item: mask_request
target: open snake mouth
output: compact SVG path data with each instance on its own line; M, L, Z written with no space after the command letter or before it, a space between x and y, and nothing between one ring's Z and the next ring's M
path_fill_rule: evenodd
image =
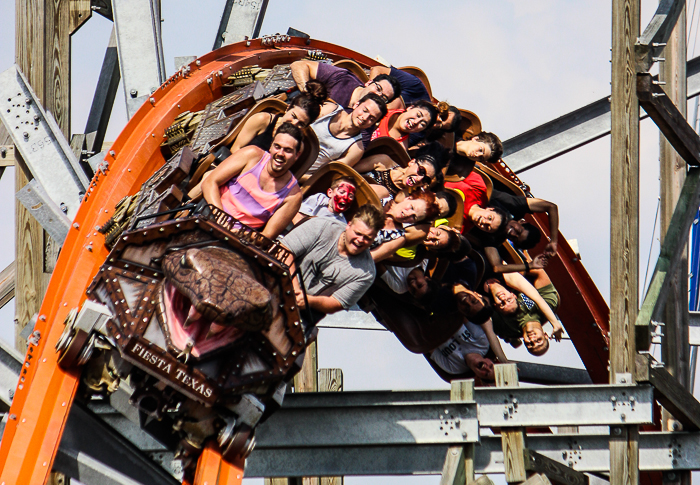
M198 357L232 343L248 331L261 331L268 327L271 321L271 296L268 290L257 281L246 262L240 257L225 249L214 247L210 248L180 250L167 255L162 262L165 276L159 295L159 314L170 335L171 344L183 354Z
M197 358L236 341L246 332L236 326L219 324L212 317L212 308L200 304L198 309L185 294L179 291L175 285L166 280L163 283L159 297L161 301L161 318L168 328L172 345L182 352L186 352Z

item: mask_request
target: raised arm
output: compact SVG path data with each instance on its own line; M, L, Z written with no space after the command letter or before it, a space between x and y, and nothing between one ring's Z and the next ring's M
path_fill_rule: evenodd
M273 240L281 234L297 214L302 202L302 195L300 189L296 186L284 200L282 204L273 214L266 224L262 232L263 235Z
M205 200L210 204L222 210L223 210L220 194L220 187L226 183L232 178L237 176L244 172L248 167L252 168L256 162L260 160L263 151L256 147L247 147L231 155L218 166L211 173L202 183L202 193Z
M389 241L383 243L370 251L370 252L375 263L382 261L391 257L400 249L406 245L406 237L404 236L399 237L399 238Z
M499 273L526 272L537 269L541 269L545 267L547 262L547 257L542 255L538 255L526 265L525 263L511 264L504 264L496 247L484 247L484 254L489 264L495 273Z
M493 324L491 319L489 319L480 326L484 331L488 340L491 349L494 353L498 359L499 363L508 363L509 361L505 355L503 350L499 339L496 335L493 329Z
M316 79L318 70L318 62L307 60L301 60L291 63L291 70L292 76L296 83L298 88L302 92L306 92L306 82L312 79Z
M543 252L549 256L553 256L556 254L558 242L558 227L559 223L558 206L552 202L536 198L528 198L527 200L528 206L533 213L538 213L547 212L549 219L550 237L550 241Z
M534 301L542 313L553 326L555 336L559 335L558 341L559 340L563 329L552 309L544 300L534 286L527 281L527 279L518 273L505 273L503 277L507 285L513 289L523 293L529 298Z

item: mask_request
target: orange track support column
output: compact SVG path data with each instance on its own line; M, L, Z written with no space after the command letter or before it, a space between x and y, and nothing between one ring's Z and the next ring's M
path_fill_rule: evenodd
M209 445L203 451L199 458L194 481L191 485L239 485L242 483L243 475L244 462L234 465L223 460L217 447L213 445Z

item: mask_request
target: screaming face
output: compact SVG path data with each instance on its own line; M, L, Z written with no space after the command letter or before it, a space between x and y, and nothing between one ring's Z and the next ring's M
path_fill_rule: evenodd
M330 198L329 205L329 209L336 214L341 214L347 210L355 199L356 188L352 185L346 182L341 182L337 187L328 189L327 194Z

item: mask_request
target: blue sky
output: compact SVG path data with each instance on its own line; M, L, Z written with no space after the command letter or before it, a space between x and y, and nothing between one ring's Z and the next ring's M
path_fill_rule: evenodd
M428 74L435 97L477 113L484 128L506 139L610 94L610 0L502 0L498 1L446 0L431 2L412 0L353 1L317 0L270 0L262 34L285 33L290 26L308 33L313 37L345 46L372 57L380 55L396 66L416 65ZM522 179L531 186L534 195L559 204L562 234L578 241L583 263L607 300L609 289L609 179L610 141L607 137L522 174ZM387 332L321 330L319 354L320 366L343 368L346 389L412 389L445 387L420 356L410 354ZM224 0L163 0L162 25L167 75L174 71L174 56L204 55L212 48ZM95 14L73 38L72 132L83 131L112 23ZM640 277L644 277L658 195L658 131L649 120L641 128ZM0 214L0 224L6 237L0 243L0 268L11 262L13 254L13 177L10 169L0 180L0 198L7 209ZM0 30L0 72L12 65L14 56L14 0L0 0L0 12L6 20ZM552 346L544 361L574 366L580 365L567 342ZM119 93L106 140L113 140L125 123L123 93ZM10 304L0 315L0 335L11 335L12 310ZM642 30L652 16L658 2L643 2ZM399 479L395 483L440 483L438 477L415 477L410 480ZM394 483L386 479L362 479L348 479L346 483ZM524 359L523 353L505 351L514 358ZM652 249L652 269L658 249L658 242Z

